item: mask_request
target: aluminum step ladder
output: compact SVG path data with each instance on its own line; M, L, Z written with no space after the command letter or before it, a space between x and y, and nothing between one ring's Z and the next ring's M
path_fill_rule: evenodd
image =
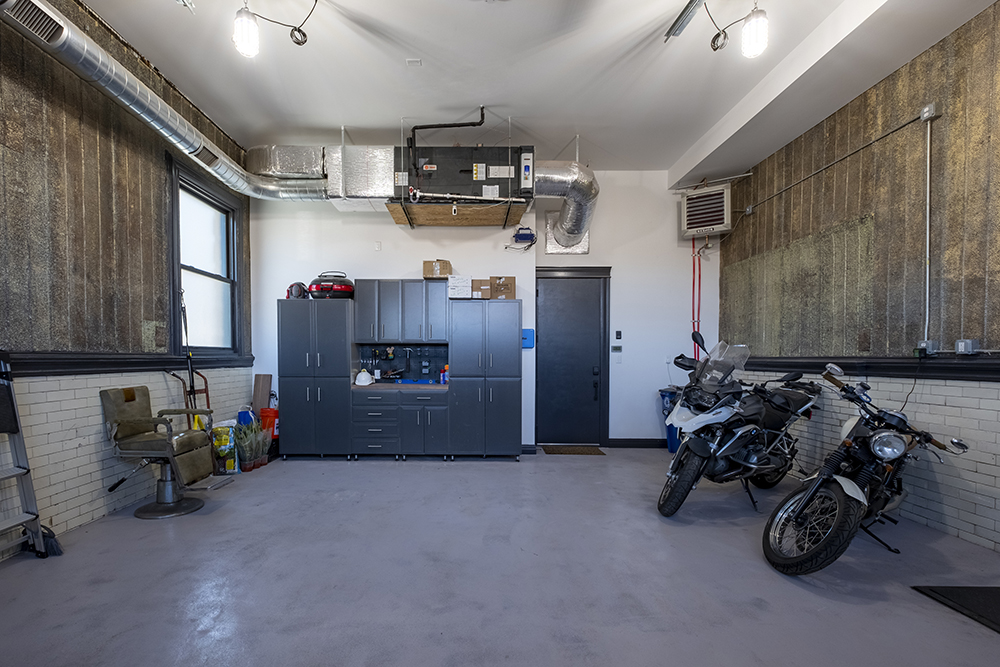
M42 559L48 556L46 549L27 457L25 444L14 394L8 354L0 350L0 435L0 450L0 553L22 543L29 542L35 554ZM15 480L18 492L16 499L8 490L6 480ZM19 527L23 527L26 534L5 540L6 535ZM5 457L3 440L9 448L11 454ZM19 499L19 506L14 505Z

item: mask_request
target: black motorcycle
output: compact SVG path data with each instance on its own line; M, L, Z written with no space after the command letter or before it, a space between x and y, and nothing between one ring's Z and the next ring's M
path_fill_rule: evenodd
M873 523L898 522L885 514L899 507L905 496L902 481L902 473L915 448L928 449L928 444L954 454L964 454L969 448L959 439L950 440L954 450L935 440L931 434L912 427L903 413L876 408L867 393L871 386L861 381L856 387L844 383L835 377L844 373L836 366L830 363L822 377L839 389L842 397L858 407L860 415L847 421L842 429L840 446L826 458L820 470L778 504L768 520L763 536L763 548L766 559L777 571L790 575L805 575L827 567L843 554L860 528L892 552L899 553L870 531ZM931 450L942 463L943 459Z
M665 517L673 516L702 477L717 483L739 480L756 510L757 504L747 482L767 490L778 484L791 468L796 453L795 440L787 431L801 416L811 417L810 409L820 392L819 386L811 382L799 382L802 373L790 373L779 380L784 386L776 389L767 388L768 382L746 385L734 379L734 374L742 369L749 354L745 347L728 345L720 341L701 363L681 355L673 361L680 368L691 371L689 383L679 391L679 397L666 420L667 425L677 428L681 435L681 443L670 464L666 481L657 504L658 511ZM704 339L695 331L691 338L704 350Z

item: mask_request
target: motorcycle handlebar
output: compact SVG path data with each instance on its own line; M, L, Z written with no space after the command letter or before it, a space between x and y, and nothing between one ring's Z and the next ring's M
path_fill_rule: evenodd
M822 373L822 376L825 380L832 384L839 389L843 389L845 387L845 383L841 381L835 376L828 372Z

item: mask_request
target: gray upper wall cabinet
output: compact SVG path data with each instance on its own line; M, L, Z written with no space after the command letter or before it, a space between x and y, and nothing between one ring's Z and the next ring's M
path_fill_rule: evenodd
M423 280L403 280L402 285L402 308L401 337L402 342L411 343L419 343L424 341L425 319L425 289Z
M379 310L378 297L379 293L377 280L356 280L354 295L354 314L355 322L354 343L378 343L377 331Z
M439 280L402 280L402 302L401 343L420 343L427 342L448 343L447 315L448 309L447 282Z
M401 338L401 313L402 299L401 280L378 280L378 318L377 337L380 342L399 342Z
M363 279L355 281L355 319L354 342L361 344L388 343L448 343L448 305L446 281L404 280L377 280Z
M305 300L290 299L278 301L278 376L297 377L343 377L350 375L351 329L351 304L349 300Z

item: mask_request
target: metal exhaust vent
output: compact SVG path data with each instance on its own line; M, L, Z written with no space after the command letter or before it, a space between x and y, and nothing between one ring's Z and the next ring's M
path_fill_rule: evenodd
M682 237L687 238L697 236L705 236L727 231L731 229L730 203L730 184L726 184L700 189L682 194L682 213L681 217Z
M39 39L48 44L54 44L60 37L64 29L63 25L41 7L30 0L17 0L10 9L5 10L8 15Z

